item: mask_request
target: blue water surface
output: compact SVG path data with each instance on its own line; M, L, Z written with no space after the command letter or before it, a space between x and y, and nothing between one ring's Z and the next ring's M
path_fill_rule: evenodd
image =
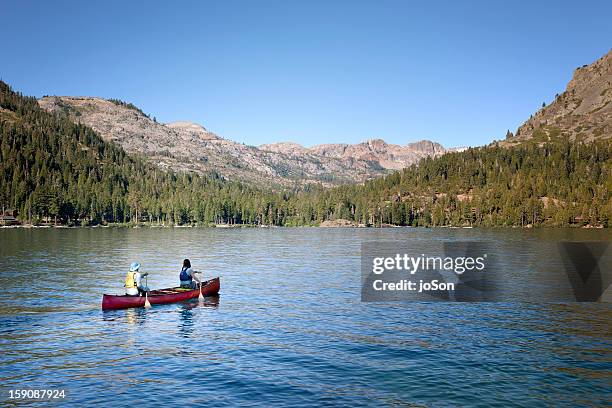
M547 257L543 243L558 240L610 240L608 231L548 230L350 229L92 229L0 230L0 401L9 406L22 404L7 397L9 388L66 389L66 399L54 402L54 406L236 406L421 406L434 407L469 406L604 406L612 404L611 308L609 303L555 303L527 302L487 303L405 302L365 303L360 300L360 243L375 240L485 240L507 248L526 248ZM102 293L121 293L126 269L132 261L142 262L152 288L176 286L181 260L186 257L208 277L221 275L220 296L145 309L103 312L100 307ZM522 253L502 265L507 271L531 267L521 262ZM36 407L50 402L28 402Z

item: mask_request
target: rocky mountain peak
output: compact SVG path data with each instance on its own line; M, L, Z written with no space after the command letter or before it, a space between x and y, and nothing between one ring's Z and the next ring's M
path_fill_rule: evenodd
M298 143L287 141L285 142L280 142L269 144L264 144L259 146L258 148L263 151L275 152L280 153L292 155L299 154L308 154L308 149Z
M176 131L177 133L198 138L205 140L218 140L222 138L213 133L208 131L205 127L197 123L188 121L177 121L175 122L167 123L165 126Z
M420 141L414 142L407 145L407 147L426 154L434 155L438 155L446 152L447 150L441 144L428 140L422 140Z
M531 138L544 139L563 134L568 136L572 139L592 140L593 138L612 137L612 50L590 65L585 65L576 69L565 91L557 96L551 104L542 108L518 129L515 136L507 140L511 143Z

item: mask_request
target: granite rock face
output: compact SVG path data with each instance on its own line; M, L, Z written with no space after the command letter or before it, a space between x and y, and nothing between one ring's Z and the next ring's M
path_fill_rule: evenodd
M518 129L515 136L506 140L510 142L518 142L534 138L540 138L544 139L563 134L568 136L573 140L578 139L588 141L597 138L610 138L612 134L612 50L593 63L576 69L565 91L557 96L551 104L542 108L537 112Z

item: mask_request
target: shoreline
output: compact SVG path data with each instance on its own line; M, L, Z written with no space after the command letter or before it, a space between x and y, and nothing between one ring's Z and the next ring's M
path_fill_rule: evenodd
M199 229L228 229L261 228L265 229L274 228L307 228L330 229L379 229L402 228L427 229L521 229L527 230L534 229L609 229L601 225L594 226L590 225L579 226L575 225L563 226L534 226L530 225L524 226L455 226L448 225L442 226L422 226L394 225L370 226L361 224L359 225L309 225L287 226L243 224L178 225L140 224L136 225L135 224L108 224L86 225L73 226L63 225L41 225L25 224L0 226L0 229L89 229L105 228L126 229L130 228L135 229L143 228L154 229L188 228Z

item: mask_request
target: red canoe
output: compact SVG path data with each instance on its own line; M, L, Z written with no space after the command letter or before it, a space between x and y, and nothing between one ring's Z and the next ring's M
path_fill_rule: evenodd
M199 297L200 288L193 290L181 288L167 288L148 292L148 300L151 305L173 303ZM144 307L146 297L142 296L116 295L110 295L104 294L102 301L102 310L112 310L136 307ZM220 279L217 277L203 283L201 291L203 296L215 295L220 291Z

